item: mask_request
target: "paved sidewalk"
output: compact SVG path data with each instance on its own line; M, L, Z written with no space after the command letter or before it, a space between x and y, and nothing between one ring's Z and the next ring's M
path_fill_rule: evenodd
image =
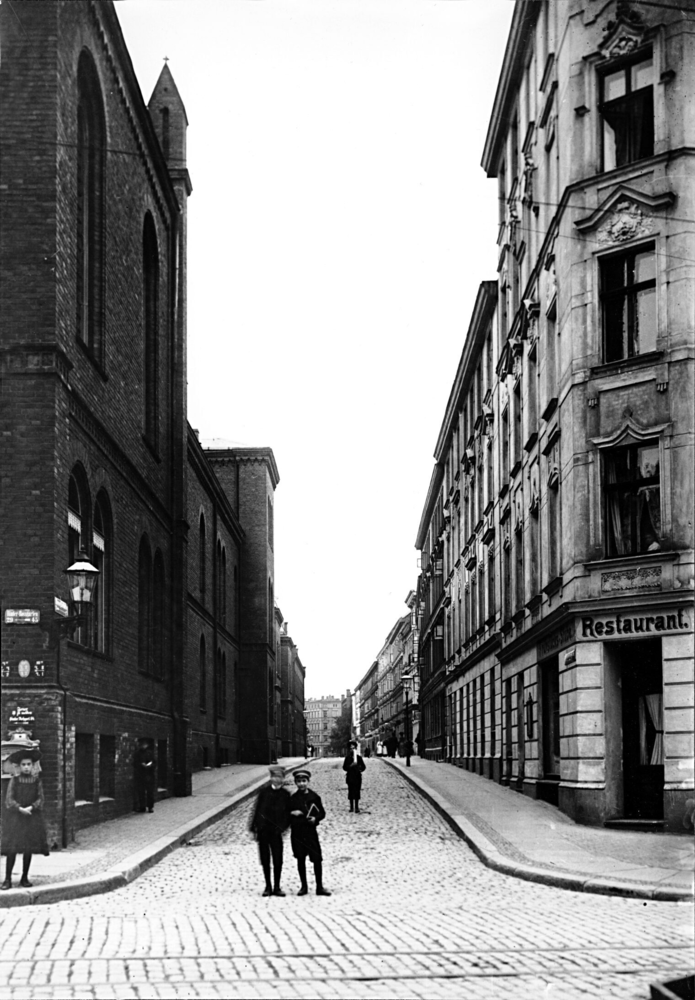
M15 888L0 892L0 908L73 899L105 892L126 885L173 850L228 813L240 802L252 795L268 780L268 765L236 764L192 774L193 794L187 797L171 797L156 803L153 814L127 814L113 820L91 826L79 832L74 843L68 848L45 857L34 855L30 873L32 889ZM279 762L290 770L305 764L305 758L280 758ZM15 865L14 884L18 884L19 878Z
M672 901L692 899L695 845L691 835L619 831L579 825L554 807L451 765L424 760L416 756L408 769L402 759L387 759L387 763L401 772L425 795L489 867L525 879L581 891Z

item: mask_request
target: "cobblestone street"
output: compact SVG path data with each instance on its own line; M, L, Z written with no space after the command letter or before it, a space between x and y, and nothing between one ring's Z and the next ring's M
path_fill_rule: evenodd
M125 888L108 894L51 905L15 909L3 912L0 987L6 1000L141 998L472 998L648 998L650 982L676 977L692 970L692 907L688 904L656 902L572 892L518 880L487 869L434 810L398 773L377 760L367 761L361 815L350 815L340 761L314 762L312 787L321 795L329 815L321 827L326 885L334 894L326 899L311 894L297 899L297 869L286 841L283 883L287 898L262 898L263 882L255 845L248 831L249 801Z

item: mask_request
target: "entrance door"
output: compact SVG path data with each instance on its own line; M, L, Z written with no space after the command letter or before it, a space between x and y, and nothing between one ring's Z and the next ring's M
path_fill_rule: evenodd
M621 644L620 654L621 662L623 749L624 816L631 819L662 819L664 780L663 751L663 693L661 651L661 640L644 640Z
M522 671L516 675L516 706L517 728L517 760L518 764L516 784L517 790L522 790L525 777L525 754L524 699L524 672Z
M513 730L512 717L513 708L512 703L512 683L511 679L506 679L504 686L504 714L505 724L504 731L505 753L505 766L504 783L509 784L511 780L513 765L513 747L512 734Z
M541 664L542 732L542 752L543 778L550 780L560 780L560 724L559 701L559 674L558 657L556 656Z

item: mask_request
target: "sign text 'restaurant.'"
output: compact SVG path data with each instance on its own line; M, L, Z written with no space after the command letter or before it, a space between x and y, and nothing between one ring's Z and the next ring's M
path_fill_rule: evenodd
M581 638L597 638L621 635L634 635L651 633L676 632L690 629L690 622L684 615L683 610L679 609L677 613L635 616L618 615L610 618L587 616L583 616L581 620Z

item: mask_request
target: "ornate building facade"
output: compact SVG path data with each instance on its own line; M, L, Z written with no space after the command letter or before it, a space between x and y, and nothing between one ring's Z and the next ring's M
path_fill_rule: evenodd
M695 227L692 222L695 123L687 98L695 83L693 37L680 11L666 7L573 0L563 4L517 1L483 155L483 167L499 186L498 279L481 285L435 452L436 463L417 538L424 568L419 582L421 699L427 756L448 760L553 803L581 822L678 828L693 787L693 400Z

